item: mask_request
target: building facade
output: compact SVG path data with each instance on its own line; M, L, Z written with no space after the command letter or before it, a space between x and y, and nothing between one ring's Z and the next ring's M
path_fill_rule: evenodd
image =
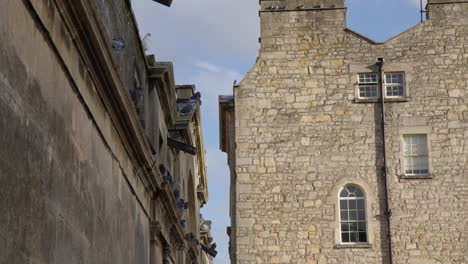
M0 2L0 257L0 263L102 263L177 264L208 263L201 245L210 248L212 242L202 241L200 209L208 200L207 182L200 112L200 97L193 85L175 85L172 64L168 62L157 62L154 57L145 55L130 2L126 0L105 1L100 0L67 1L57 0L8 0ZM173 1L158 1L166 5Z
M346 27L346 11L344 0L260 0L261 50L255 65L240 84L234 86L234 96L220 96L220 129L221 149L227 153L231 174L231 205L230 250L232 263L307 263L322 264L345 263L387 263L410 264L467 263L466 228L468 161L468 0L428 0L426 21L384 42L376 42Z

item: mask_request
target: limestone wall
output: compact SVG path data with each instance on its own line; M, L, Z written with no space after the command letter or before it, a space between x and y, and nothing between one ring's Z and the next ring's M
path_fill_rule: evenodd
M386 103L386 129L393 263L466 263L465 215L466 208L468 100L468 18L459 14L468 12L468 2L429 6L433 18L383 43L377 43L345 27L345 9L335 9L300 11L261 11L261 52L258 62L235 90L236 191L236 226L235 230L237 263L389 263L389 251L382 154L381 105L377 102L359 102L356 98L357 73L376 71L376 58L385 58L384 71L405 72L409 98ZM338 190L349 182L360 185L366 193L370 243L357 248L340 244L337 209ZM406 179L401 168L402 135L412 131L428 134L430 149L430 177L423 179ZM453 9L461 12L449 13Z
M148 218L149 200L143 185L139 180L117 133L87 71L84 66L60 17L58 9L49 1L34 1L35 6L29 6L29 1L0 1L0 109L0 207L0 263L149 263L149 223Z

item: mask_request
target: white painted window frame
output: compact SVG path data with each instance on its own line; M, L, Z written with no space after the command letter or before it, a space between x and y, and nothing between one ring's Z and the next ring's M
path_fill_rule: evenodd
M411 134L403 134L402 137L402 150L403 156L402 154L403 162L403 172L405 176L426 176L430 174L429 153L429 142L428 144L429 139L428 135L424 133L413 133ZM405 148L405 140L404 140L406 136L425 136L425 145L426 153L423 155L407 155L404 150ZM419 157L425 157L426 161L427 168L427 173L421 173L417 174L413 173L407 173L406 170L406 158L410 157L408 158Z
M347 184L345 185L339 189L338 194L338 205L337 203L339 215L338 216L339 222L338 220L339 228L339 238L340 244L345 245L365 245L369 244L369 231L368 233L369 228L367 203L366 193L363 187L360 186L356 184ZM341 219L341 213L342 209L340 203L343 200L364 200L364 220L358 220L354 221L346 220ZM360 223L364 222L366 227L365 234L366 232L366 241L364 242L343 242L342 239L342 223L352 223L350 222ZM361 191L364 195L364 197L340 197L340 195L343 189L344 189L349 186L353 186L360 189Z
M380 78L378 73L370 72L366 73L358 73L357 80L358 78L358 89L357 94L359 99L378 99L380 95L379 86L379 80ZM362 97L361 94L361 87L375 87L376 91L376 96L374 97ZM374 82L361 82L361 75L375 75L376 77L376 81Z
M384 77L384 84L385 98L403 98L407 97L407 93L406 82L405 72L395 72L391 71L393 72L385 72L383 73ZM402 86L403 88L403 95L401 96L389 96L387 95L387 91L388 87L395 87L397 86ZM387 74L401 74L402 76L402 82L400 83L387 83Z

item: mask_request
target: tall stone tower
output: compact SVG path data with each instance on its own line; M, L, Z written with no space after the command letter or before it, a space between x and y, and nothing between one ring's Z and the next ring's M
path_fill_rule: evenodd
M468 135L468 45L468 1L429 0L426 21L384 42L376 42L346 27L346 10L343 0L295 0L277 1L262 0L261 5L261 50L257 62L241 83L234 87L233 97L220 96L220 115L221 149L228 153L231 176L231 206L230 248L232 263L293 263L297 264L366 263L402 263L406 264L467 263L464 217L461 212L466 211Z

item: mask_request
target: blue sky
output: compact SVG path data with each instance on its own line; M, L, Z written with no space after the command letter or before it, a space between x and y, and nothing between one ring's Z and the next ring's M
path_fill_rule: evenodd
M209 186L209 200L202 210L205 219L213 220L213 236L218 246L219 253L214 264L229 264L228 247L228 239L225 228L230 225L229 210L229 176L225 154L219 151L217 96L221 94L232 94L232 85L234 80L240 81L256 60L259 46L258 41L259 34L258 0L174 0L172 6L168 8L149 0L132 0L141 36L151 32L151 49L148 53L155 54L158 61L170 61L174 63L176 84L194 84L202 94L202 121L207 155ZM377 41L383 41L419 23L419 0L347 0L348 13L347 18L348 27Z

